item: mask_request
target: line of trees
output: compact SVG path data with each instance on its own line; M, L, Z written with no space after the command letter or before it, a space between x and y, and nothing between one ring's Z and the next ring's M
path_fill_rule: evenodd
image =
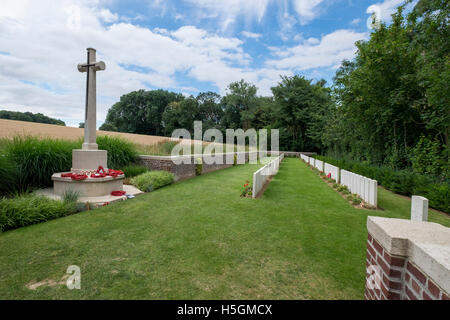
M226 129L276 129L280 129L280 147L284 150L301 150L324 151L321 141L321 134L326 124L324 120L326 115L333 106L330 89L326 87L324 80L315 83L300 76L283 77L278 85L272 89L273 97L262 97L257 95L257 89L254 85L243 80L231 83L228 87L228 93L223 97L213 92L207 92L188 97L164 90L141 90L132 92L122 96L119 102L113 105L108 112L105 123L101 126L100 130L116 131L142 134L170 136L175 129L182 128L186 129L193 134L193 125L195 120L203 122L203 131L213 127L220 130L225 134Z
M22 112L2 110L0 110L0 119L16 120L21 121L41 123L58 125L65 126L65 122L61 120L57 119L51 118L40 113Z
M280 149L296 151L313 151L338 158L363 162L397 169L412 168L417 172L448 178L449 165L450 93L450 57L449 2L445 0L419 0L410 14L404 14L404 5L400 6L390 25L381 24L371 35L370 40L357 42L357 55L352 61L344 61L341 68L337 70L332 87L327 87L324 80L314 82L301 76L283 77L275 87L271 88L273 96L269 97L258 96L254 85L243 80L231 83L223 97L213 92L201 93L197 96L185 97L179 94L162 90L136 91L125 95L109 110L103 130L170 136L175 128L184 128L193 131L194 120L204 121L203 130L214 127L223 131L227 128L280 129ZM406 0L405 4L413 2Z

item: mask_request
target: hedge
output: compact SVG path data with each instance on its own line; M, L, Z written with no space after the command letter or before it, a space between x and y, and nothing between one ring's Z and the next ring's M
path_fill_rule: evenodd
M315 156L315 158L321 160L345 170L353 172L367 177L372 179L377 180L378 184L396 193L407 196L418 195L425 197L429 200L430 207L449 213L450 211L450 181L437 178L416 173L411 170L396 170L386 167L379 167L364 163L344 160L340 160L329 157L321 156Z

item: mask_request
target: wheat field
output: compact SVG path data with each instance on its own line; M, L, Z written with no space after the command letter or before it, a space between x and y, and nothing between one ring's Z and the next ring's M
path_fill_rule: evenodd
M21 121L0 119L0 138L12 138L18 135L27 135L60 139L77 140L84 136L84 129L80 128L61 126L55 125ZM174 140L168 137L137 134L104 131L97 130L97 135L119 136L120 137L136 144L145 146L148 145L152 145L169 140Z

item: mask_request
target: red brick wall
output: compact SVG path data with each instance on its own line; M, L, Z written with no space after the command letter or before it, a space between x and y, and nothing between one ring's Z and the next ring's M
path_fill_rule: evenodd
M384 248L380 244L370 233L368 236L366 262L366 283L365 300L449 300L448 295L441 289L424 273L415 265L405 257L393 256Z

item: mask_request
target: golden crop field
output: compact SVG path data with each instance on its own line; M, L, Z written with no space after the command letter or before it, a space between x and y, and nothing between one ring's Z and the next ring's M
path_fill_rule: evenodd
M34 136L55 138L59 139L76 140L84 136L84 129L80 128L60 126L56 125L19 121L0 119L0 138L11 138L18 135L29 135ZM172 139L167 137L146 135L125 133L104 131L98 130L96 135L101 135L118 136L139 145L153 145L163 141L166 141Z

